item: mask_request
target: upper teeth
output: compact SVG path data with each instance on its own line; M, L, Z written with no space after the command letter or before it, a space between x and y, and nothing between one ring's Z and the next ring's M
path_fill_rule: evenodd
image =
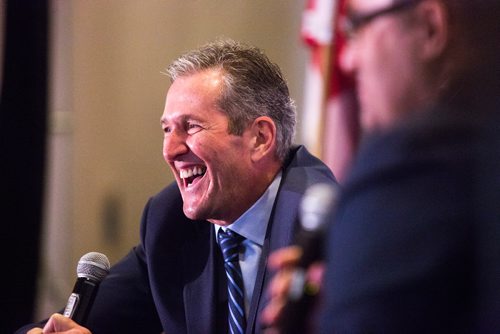
M203 168L201 167L196 166L194 167L180 170L180 178L183 179L188 178L192 176L198 175L202 175L203 173Z

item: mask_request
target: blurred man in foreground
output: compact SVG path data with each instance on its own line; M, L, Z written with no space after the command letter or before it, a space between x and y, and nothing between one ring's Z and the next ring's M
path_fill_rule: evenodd
M500 180L499 68L500 2L492 0L350 0L344 28L349 40L341 60L342 68L356 77L364 134L363 143L343 190L326 242L326 271L323 279L320 329L320 333L451 333L464 332L492 333L500 331ZM283 306L290 275L282 274L271 286L270 293L274 298L263 314L263 322L276 324ZM285 249L270 257L270 263L286 272L298 256L295 249Z

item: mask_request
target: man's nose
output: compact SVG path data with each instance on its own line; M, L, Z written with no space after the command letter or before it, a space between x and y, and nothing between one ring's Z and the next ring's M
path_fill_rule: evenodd
M185 135L181 134L176 131L172 131L164 136L163 145L163 156L166 161L173 161L177 157L181 155L186 154L189 150L187 145Z

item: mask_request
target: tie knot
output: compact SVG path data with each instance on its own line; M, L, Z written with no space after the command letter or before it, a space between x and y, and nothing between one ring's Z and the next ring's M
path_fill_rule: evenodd
M240 243L244 240L244 237L231 230L227 229L226 232L219 228L218 234L219 242L223 255L225 262L229 262L238 261L238 255Z

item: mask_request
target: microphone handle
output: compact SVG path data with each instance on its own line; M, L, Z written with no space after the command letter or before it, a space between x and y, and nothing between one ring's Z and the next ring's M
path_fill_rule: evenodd
M96 295L98 288L99 282L85 277L79 277L76 282L72 293L69 298L65 309L63 315L70 318L76 322L81 325L85 325L88 315Z
M291 286L288 298L281 313L278 323L278 327L281 333L294 334L311 332L309 326L312 310L314 307L317 299L318 287L310 287L307 283L306 275L308 267L314 262L321 259L323 255L324 229L320 229L315 231L300 231L297 236L297 240L296 244L302 248L303 253L293 274Z
M289 300L285 306L283 311L284 313L279 322L279 332L286 334L296 334L311 333L311 310L315 308L316 299L316 295L303 294L299 300Z

